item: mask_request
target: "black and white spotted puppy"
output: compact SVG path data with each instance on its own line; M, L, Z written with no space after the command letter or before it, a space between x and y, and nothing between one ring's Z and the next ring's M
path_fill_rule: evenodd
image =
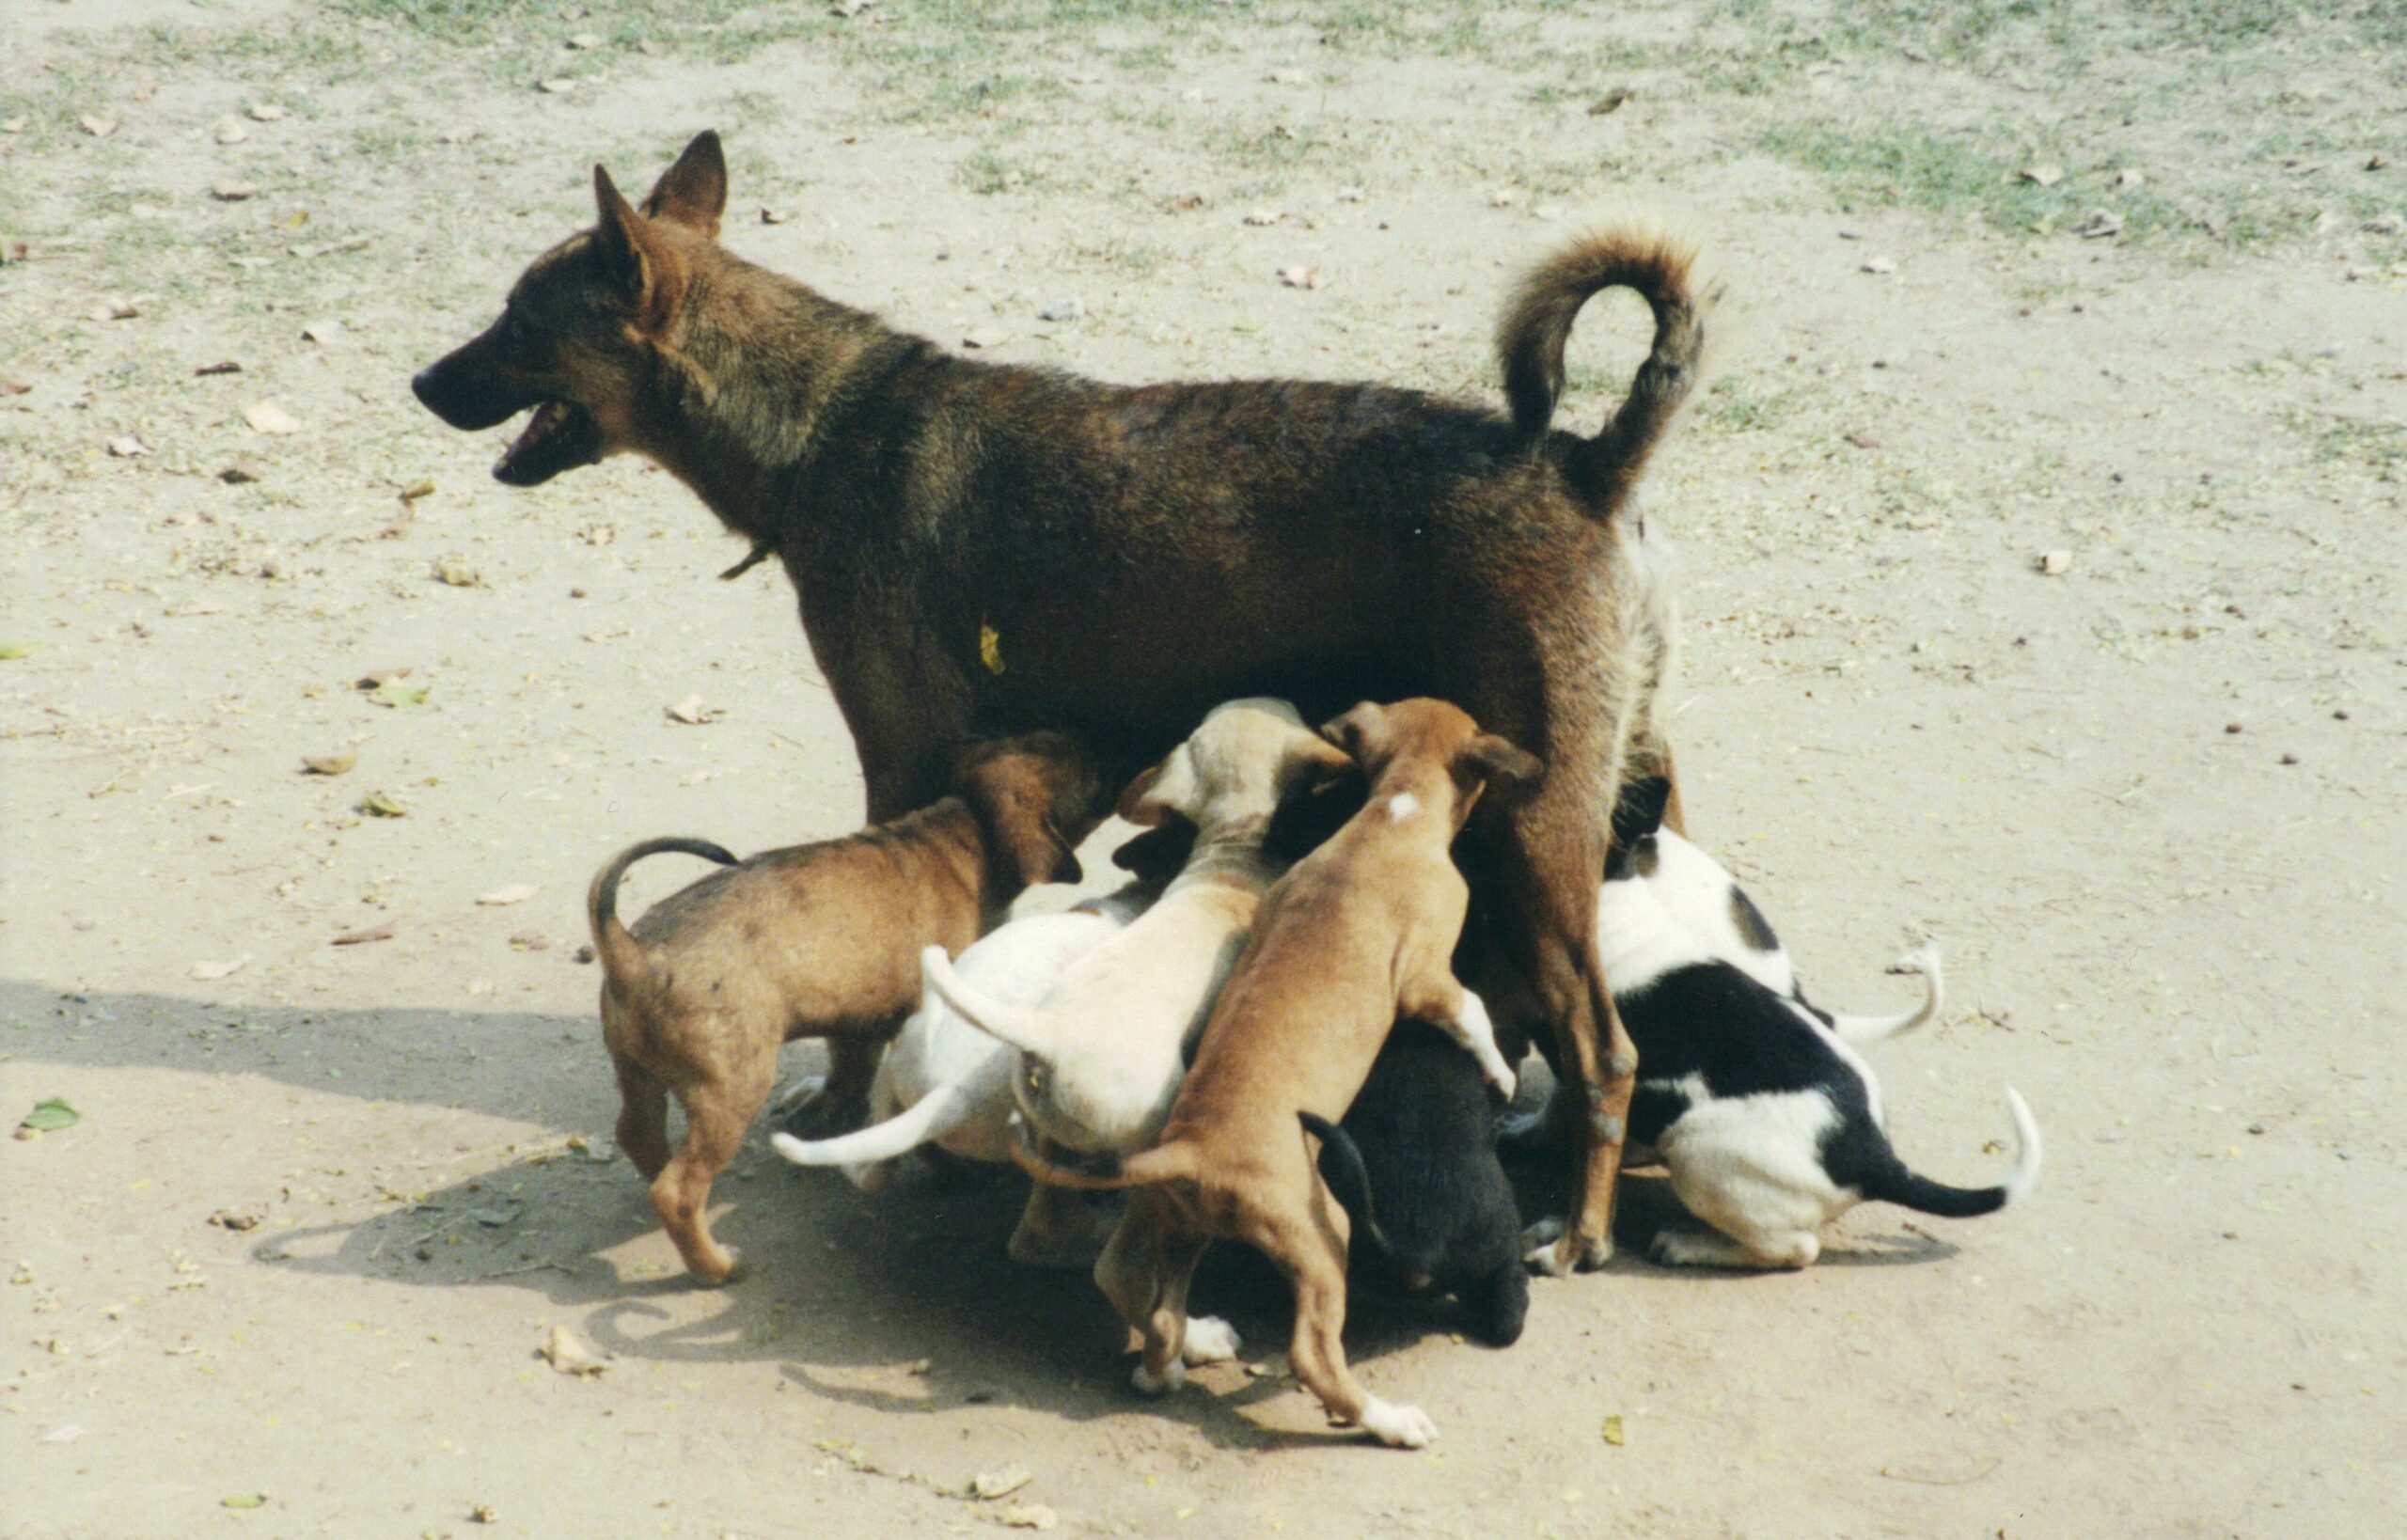
M1880 1201L1947 1218L1986 1215L2026 1194L2037 1179L2043 1152L2037 1127L2021 1095L2006 1090L2017 1133L2017 1163L2000 1186L1973 1189L1938 1185L1905 1167L1887 1140L1879 1085L1857 1047L1924 1023L1937 1014L1942 985L1935 951L1920 953L1927 998L1920 1009L1887 1017L1833 1016L1807 1004L1769 925L1720 865L1673 831L1657 827L1617 845L1600 889L1597 928L1601 966L1640 1057L1640 1083L1631 1108L1629 1141L1660 1155L1678 1201L1704 1227L1675 1227L1657 1236L1653 1254L1661 1263L1743 1267L1806 1267L1819 1256L1818 1227L1864 1201Z

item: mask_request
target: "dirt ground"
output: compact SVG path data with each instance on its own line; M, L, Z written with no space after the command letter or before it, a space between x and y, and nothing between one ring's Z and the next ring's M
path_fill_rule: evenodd
M2407 29L2388 4L2095 3L1175 4L569 7L428 0L13 0L0 19L0 1124L62 1097L81 1121L0 1146L0 1525L9 1535L861 1535L1044 1523L1074 1534L2372 1535L2407 1529L2407 1036L2401 1033L2407 500ZM1511 277L1588 218L1643 208L1697 235L1734 294L1720 375L1658 463L1651 512L1678 541L1688 662L1675 710L1693 830L1748 880L1824 1000L1876 1010L1911 994L1882 964L1926 935L1946 950L1951 1009L1880 1058L1899 1148L1943 1180L2003 1171L2008 1081L2037 1109L2050 1163L2029 1204L1974 1222L1859 1210L1803 1276L1668 1272L1630 1247L1602 1273L1537 1285L1527 1338L1504 1353L1452 1341L1443 1312L1359 1312L1352 1341L1371 1387L1430 1410L1442 1438L1416 1455L1330 1434L1282 1368L1280 1302L1238 1265L1215 1272L1248 1347L1164 1403L1129 1392L1121 1330L1085 1280L1006 1264L1017 1177L862 1195L752 1145L719 1188L719 1230L750 1262L726 1291L690 1288L619 1156L578 900L593 865L629 839L678 831L751 849L853 828L859 780L776 568L713 582L742 551L671 479L626 460L514 494L485 475L503 434L452 434L410 401L407 374L485 322L524 260L588 218L592 161L640 188L694 130L715 124L732 147L737 250L945 341L1119 380L1284 373L1383 379L1496 401L1487 329ZM1567 423L1598 422L1642 346L1633 308L1599 305L1581 321ZM536 1356L555 1326L611 1356L606 1373L571 1378ZM631 884L639 904L690 874L662 860ZM984 1502L964 1487L1017 1466L1028 1484Z

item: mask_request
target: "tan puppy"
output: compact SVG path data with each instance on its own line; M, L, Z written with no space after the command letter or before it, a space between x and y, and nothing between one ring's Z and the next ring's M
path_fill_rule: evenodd
M742 862L702 841L655 840L624 850L595 876L588 900L602 970L601 1018L623 1098L617 1139L651 1185L653 1202L691 1272L708 1284L726 1281L736 1260L712 1237L704 1214L713 1181L732 1157L775 1082L779 1045L800 1036L830 1038L831 1076L817 1106L821 1123L858 1123L879 1048L920 1001L919 951L924 945L958 951L994 925L1028 885L1080 879L1075 847L1099 822L1106 794L1095 763L1076 740L1051 732L977 744L955 758L953 794L919 811L842 839L767 852ZM699 855L729 866L655 904L631 932L615 916L617 887L634 861L665 850ZM665 1105L673 1092L685 1114L684 1139L670 1156Z
M1134 824L1158 825L1176 812L1199 831L1185 866L1150 910L1066 968L1035 1006L1010 1004L968 984L933 947L923 955L928 990L968 1021L1021 1051L1012 1089L1026 1125L1050 1148L1080 1155L1118 1155L1153 1143L1185 1069L1185 1059L1281 865L1263 846L1280 802L1353 766L1345 754L1304 726L1294 707L1282 700L1250 698L1215 708L1187 741L1127 787L1119 811Z
M1152 1391L1179 1384L1190 1275L1211 1239L1237 1239L1262 1251L1287 1273L1297 1297L1291 1362L1336 1423L1358 1423L1388 1444L1418 1448L1436 1435L1426 1415L1369 1395L1348 1371L1341 1341L1346 1292L1347 1219L1320 1180L1299 1112L1334 1122L1345 1115L1398 1016L1438 1025L1475 1055L1490 1083L1509 1097L1515 1078L1498 1050L1485 1006L1454 978L1450 959L1463 923L1469 889L1448 855L1452 841L1485 789L1506 798L1534 784L1540 764L1448 702L1420 699L1388 707L1362 704L1322 729L1361 764L1372 781L1369 802L1331 840L1296 864L1264 900L1251 942L1223 988L1156 1147L1125 1160L1117 1178L1093 1178L1049 1166L1025 1149L1016 1157L1037 1178L1073 1186L1135 1186L1127 1212L1094 1271L1097 1283L1145 1340L1135 1383Z

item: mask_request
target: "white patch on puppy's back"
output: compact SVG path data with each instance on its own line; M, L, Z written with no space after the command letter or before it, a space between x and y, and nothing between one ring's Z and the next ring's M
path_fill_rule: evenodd
M1392 821L1401 822L1408 818L1418 811L1421 806L1416 796L1408 791L1393 795L1387 804L1389 815Z

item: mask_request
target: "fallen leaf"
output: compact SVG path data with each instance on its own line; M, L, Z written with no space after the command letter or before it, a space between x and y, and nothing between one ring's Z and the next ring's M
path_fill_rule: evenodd
M433 575L444 585L459 588L478 588L486 586L480 573L457 556L448 556L437 560L433 567Z
M555 1326L550 1330L539 1354L559 1373L572 1375L598 1375L609 1367L609 1359L599 1354L574 1333L565 1327Z
M396 933L395 924L389 923L343 933L334 937L330 944L337 947L345 947L374 943L393 939Z
M667 715L673 721L685 725L705 725L726 715L721 709L705 705L699 695L691 695L666 708Z
M255 184L237 182L219 182L212 187L212 196L219 201L233 202L244 201L256 196L259 190Z
M549 937L536 932L527 931L514 934L509 937L509 944L515 950L530 951L543 951L551 950L553 944Z
M1034 1503L1025 1504L1014 1503L1003 1506L995 1516L1002 1526L1049 1532L1058 1524L1058 1515L1049 1506Z
M1516 205L1519 200L1519 195L1517 190L1510 188L1500 188L1491 192L1487 200L1492 207L1504 208Z
M490 1504L479 1503L472 1506L468 1516L471 1521L482 1525L491 1525L498 1522L497 1511Z
M355 766L358 758L354 752L339 754L304 757L302 763L306 773L323 777L338 777L347 773Z
M284 435L300 432L301 424L277 403L272 401L257 402L244 411L245 422L258 433L273 435Z
M432 495L436 490L435 483L430 479L420 479L401 489L399 495L401 501L406 505Z
M2062 166L2054 165L2038 165L2021 168L2016 174L2019 179L2043 188L2053 186L2064 179L2065 172Z
M2035 563L2037 571L2043 575L2059 576L2069 572L2072 561L2072 554L2068 550L2052 550L2039 555Z
M585 32L572 35L566 39L567 45L570 49L577 51L591 51L601 48L606 40L598 33Z
M2141 186L2145 181L2144 173L2135 168L2126 167L2118 170L2114 180L2114 185L2119 189L2132 189Z
M1274 226L1280 223L1284 216L1281 211L1264 209L1250 212L1243 215L1243 223L1248 226L1260 228Z
M137 318L141 313L138 306L130 300L113 297L87 312L87 319L98 322L122 321Z
M1286 287L1314 290L1324 287L1327 280L1322 269L1316 266L1296 265L1280 268L1278 274L1281 282Z
M1897 270L1895 261L1884 256L1879 256L1866 259L1860 268L1864 273L1875 275L1892 275Z
M358 810L370 816L383 818L399 818L407 816L408 808L392 795L382 791L370 791L357 804Z
M241 373L244 368L238 361L227 359L197 367L194 371L196 378Z
M321 345L328 344L340 331L339 322L323 321L306 325L299 334L303 340Z
M218 471L216 478L228 485L238 485L257 482L262 479L262 468L255 462L246 459L239 458L228 463Z
M1000 676L1005 670L1005 664L999 650L999 634L991 623L982 622L980 639L980 651L982 663L991 674Z
M537 81L537 89L547 94L568 94L575 89L577 84L575 80L564 77L552 77Z
M262 1222L262 1217L258 1213L221 1209L209 1216L208 1224L237 1233L247 1232L256 1228Z
M370 704L389 708L420 705L426 701L431 691L431 684L406 684L398 679L388 679L376 686L369 696Z
M53 1096L41 1100L22 1121L19 1126L43 1133L60 1130L73 1125L81 1121L81 1114L61 1097Z
M30 657L41 650L40 644L27 641L0 641L0 661L13 661Z
M110 440L107 445L107 451L112 457L131 459L147 455L150 452L138 437L132 435L123 435Z
M254 1510L263 1507L269 1500L266 1493L259 1492L231 1495L221 1500L221 1506L233 1510Z
M507 906L521 903L534 895L540 889L532 885L519 884L503 888L479 896L475 903L480 906Z
M1627 103L1633 94L1632 90L1626 86L1618 86L1609 90L1603 95L1590 103L1587 109L1587 116L1596 117L1610 115Z
M1038 313L1039 320L1050 322L1063 322L1078 320L1085 316L1086 308L1081 298L1074 295L1061 298L1041 307Z
M282 120L287 115L287 109L279 104L262 102L251 105L247 110L249 117L256 121L272 122Z
M792 217L791 212L763 206L758 211L761 224L772 226L788 222Z
M15 397L29 393L34 388L30 384L13 378L0 377L0 396Z
M992 1501L1007 1496L1028 1485L1033 1473L1022 1465L1013 1465L997 1471L978 1473L971 1482L971 1495L982 1501Z
M2075 228L2073 233L2084 239L2109 238L2119 234L2124 227L2121 217L2109 211L2095 211L2080 225Z
M39 1441L46 1444L63 1444L71 1442L82 1437L86 1431L82 1424L71 1424L61 1426L43 1436Z
M973 349L991 349L998 348L1012 340L1012 333L998 328L983 327L971 329L964 334L962 340L964 347Z
M238 971L250 960L247 953L230 961L198 961L190 969L191 977L197 981L212 982L225 979Z
M1624 1447L1626 1443L1624 1418L1619 1413L1606 1416L1603 1422L1602 1438L1607 1444L1615 1447Z
M87 113L78 119L87 134L94 137L104 138L115 133L118 125L116 119Z

